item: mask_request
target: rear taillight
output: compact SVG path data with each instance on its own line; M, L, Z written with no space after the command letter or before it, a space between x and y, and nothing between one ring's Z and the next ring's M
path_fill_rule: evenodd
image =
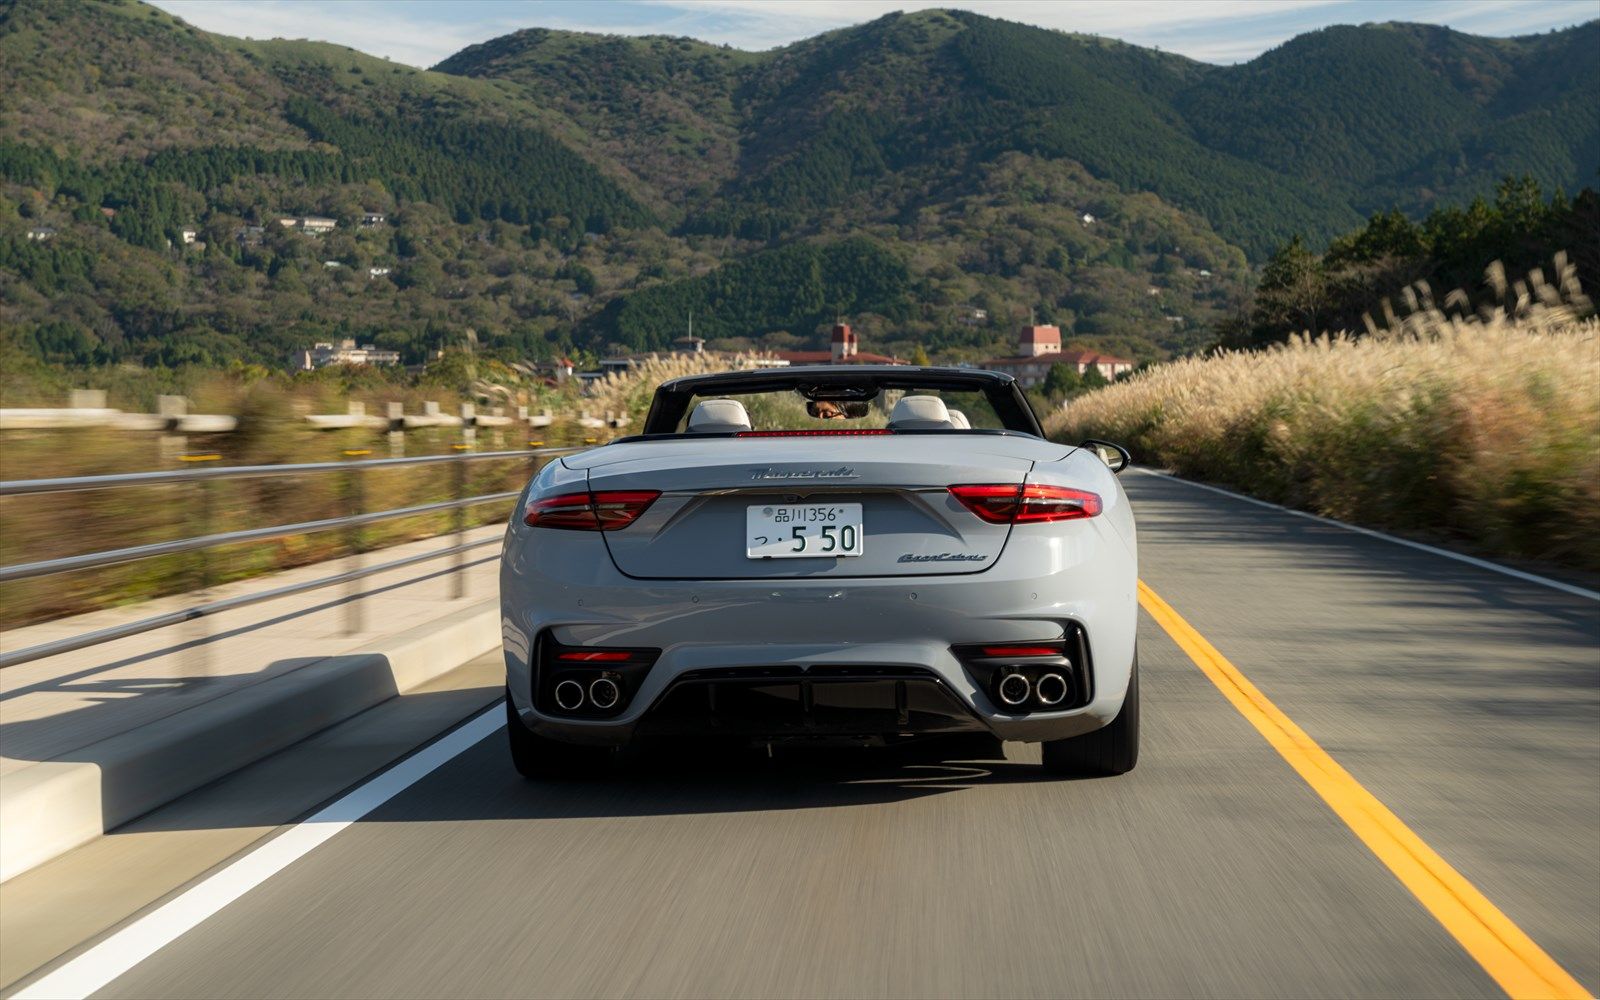
M1101 499L1096 493L1064 487L1032 483L1026 484L962 485L949 487L951 494L978 517L990 523L1027 523L1050 522L1098 516L1102 509Z
M530 526L579 530L616 530L627 527L642 514L660 495L659 491L602 491L565 494L537 499L529 504L524 517L525 523Z

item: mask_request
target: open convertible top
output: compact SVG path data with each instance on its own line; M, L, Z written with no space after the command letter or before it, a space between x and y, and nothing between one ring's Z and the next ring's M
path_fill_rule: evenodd
M666 381L657 388L642 434L673 434L697 398L794 391L812 401L827 400L842 401L874 399L884 390L939 390L982 393L1002 423L1004 429L1042 437L1043 431L1017 381L1008 374L976 369L887 365L824 366L820 365L715 373L682 377Z

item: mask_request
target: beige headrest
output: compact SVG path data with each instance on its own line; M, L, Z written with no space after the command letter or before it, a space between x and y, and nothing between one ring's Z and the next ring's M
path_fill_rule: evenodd
M903 398L895 404L888 423L890 429L916 430L921 429L951 429L952 425L946 405L938 396L912 395Z
M734 399L709 399L699 402L691 412L687 422L687 431L698 433L725 433L751 430L751 423L745 407Z

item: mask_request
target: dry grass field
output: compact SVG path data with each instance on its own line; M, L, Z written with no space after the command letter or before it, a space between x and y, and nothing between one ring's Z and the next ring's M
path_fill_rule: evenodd
M1507 304L1471 315L1449 315L1466 297L1453 292L1441 310L1422 289L1407 292L1411 312L1359 337L1344 333L1300 337L1273 349L1182 359L1075 400L1048 420L1047 429L1057 440L1102 437L1128 445L1139 460L1319 514L1437 539L1462 541L1487 552L1600 571L1600 320L1578 318L1593 311L1558 257L1556 283L1546 283L1538 272L1508 287L1496 268L1489 277Z
M592 413L613 413L628 418L627 433L636 433L642 424L657 386L670 379L706 373L756 368L759 360L765 356L758 354L679 353L647 356L628 371L611 373L591 387L584 404Z

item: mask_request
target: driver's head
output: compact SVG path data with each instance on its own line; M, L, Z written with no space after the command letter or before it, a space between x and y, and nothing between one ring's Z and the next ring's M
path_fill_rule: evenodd
M823 400L815 403L815 414L817 418L822 420L841 419L846 417L846 413L842 404L834 401Z

